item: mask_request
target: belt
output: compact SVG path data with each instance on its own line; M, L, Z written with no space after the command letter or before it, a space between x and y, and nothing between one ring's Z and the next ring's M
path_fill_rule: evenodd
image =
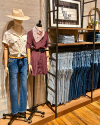
M10 58L14 58L21 59L27 57L27 55L23 56L25 55L23 55L19 57L13 55L9 55Z
M44 52L49 50L41 49L36 49L32 48L32 51L40 52Z

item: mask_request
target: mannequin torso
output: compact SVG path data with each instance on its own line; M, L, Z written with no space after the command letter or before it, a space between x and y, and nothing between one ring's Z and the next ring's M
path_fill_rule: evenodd
M18 20L14 19L14 25L13 29L19 37L21 37L22 31L22 23L23 21L22 20ZM8 63L7 65L8 61L8 45L6 44L4 44L4 58L5 72L7 76L8 70L8 66L7 68Z
M32 71L32 67L30 61L31 63L31 55L30 48L27 48L27 52L28 60L28 66L29 72ZM36 25L40 32L41 30L42 32L42 27L41 20L39 20L39 21ZM50 52L46 51L47 61L47 66L49 71L49 61L48 56L49 58L49 53ZM48 48L47 49L48 51Z
M36 49L44 48L48 49L47 45L48 47L48 37L47 33L43 30L41 23L41 21L38 21L40 22L36 25L37 26L33 28L33 30L28 32L28 39L29 37L28 41L26 42L31 42L30 44L33 44L33 47ZM39 63L37 59L35 57L36 55L32 56L32 59L34 57L34 61L36 62L31 62L32 61L31 57L30 46L27 46L27 51L28 61L29 67L29 71L32 70L33 65L31 66L30 62L32 63L36 63L36 65L39 65L37 63ZM45 67L45 69L47 64L48 71L49 69L49 53L50 52L46 51L46 56L47 60ZM46 62L45 58L45 54L44 56L42 55L41 56L42 53L41 54L40 53L41 57L42 58L43 56L44 59L43 60L45 65L45 60ZM33 73L34 75L39 74L34 71L33 72L35 73ZM40 71L40 69L37 69L35 68L36 72L38 70ZM38 54L36 53L37 54L38 58L40 58ZM32 40L33 39L32 41L30 39L29 41L30 37L29 39L30 36ZM41 64L40 68L42 66ZM45 71L44 75L46 73ZM29 43L26 44L28 45ZM34 67L33 69L34 70ZM42 74L42 71L41 72Z

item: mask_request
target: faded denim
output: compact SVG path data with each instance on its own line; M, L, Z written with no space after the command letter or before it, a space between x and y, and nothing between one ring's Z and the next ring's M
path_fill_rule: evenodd
M19 112L24 112L26 111L27 97L27 58L19 59L17 59L9 58L8 62L9 74L9 80L10 90L11 102L12 114L17 114ZM20 102L18 105L18 96L17 81L17 77L19 71L20 77Z

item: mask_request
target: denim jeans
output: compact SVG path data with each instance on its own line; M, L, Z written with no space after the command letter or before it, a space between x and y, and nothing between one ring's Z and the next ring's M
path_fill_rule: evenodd
M58 74L57 89L57 105L65 103L69 101L68 99L69 95L70 77L71 79L72 71L73 73L72 67L73 53L59 53L58 56ZM49 88L48 91L48 101L52 102L50 103L52 104L50 105L55 104L55 95ZM55 90L55 78L53 76L49 75L48 79L49 81L49 85L51 88ZM51 73L56 74L56 62L54 61L50 61L50 67L51 65L50 71ZM53 58L56 58L56 56L54 52L52 55Z
M55 89L55 77L51 76L53 75L48 75L48 86L51 87L54 91ZM55 104L55 96L54 92L52 92L49 88L48 91L48 101L52 104L50 105ZM52 60L50 62L50 72L55 75L56 75L56 62ZM56 54L54 52L52 55L53 58L56 58ZM59 97L58 96L60 95L57 95L57 104L59 104ZM58 87L60 86L57 86L57 91L59 94L58 90L59 92L59 88Z
M9 74L9 78L10 92L11 102L12 114L17 114L19 112L24 112L26 111L27 99L27 58L19 59L9 58L8 62ZM20 77L20 104L18 104L18 96L17 81L17 77L19 71Z
M83 51L79 52L74 52L73 55L74 55L73 57L73 61L72 65L73 69L73 73L71 79L69 94L69 100L71 100L77 98L78 98L82 95L86 95L86 91L87 87L86 89L87 74L91 66L90 67L90 63L91 57L90 59L91 55L90 57L91 54L90 51Z
M73 71L72 69L68 69L67 71L66 69L65 76L65 83L64 94L65 92L64 104L67 102L69 102L69 95L70 91L69 93L70 87L70 81Z
M58 55L58 74L57 91L57 105L62 104L72 100L73 99L80 98L81 94L82 95L86 96L86 91L88 90L90 91L92 83L91 85L91 82L89 80L93 80L92 79L92 68L93 60L92 58L93 50L89 50L89 51L70 52L60 53ZM94 75L93 88L96 89L98 84L100 68L100 50L95 50L94 55ZM56 62L52 61L51 65L50 72L54 74L56 74ZM51 80L50 80L49 84L51 87L51 88L55 89L55 78L51 76L50 75ZM52 102L52 104L55 104L55 97L54 93L49 91L49 93L52 93L52 96L49 94L48 100L53 99L49 102ZM54 53L51 55L55 58L56 58L56 54Z

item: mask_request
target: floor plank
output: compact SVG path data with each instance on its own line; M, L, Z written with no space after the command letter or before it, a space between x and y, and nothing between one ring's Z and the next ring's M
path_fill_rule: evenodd
M70 121L72 125L78 125L78 123L67 114L65 115L66 119L68 119Z
M61 118L56 118L58 119L55 119L58 124L62 125L66 125L64 121L63 122Z
M100 103L96 101L97 102L95 102L91 104L99 109L100 109Z
M91 115L100 121L100 116L99 116L86 107L83 107L84 111L87 113L88 111L89 115Z
M69 116L73 119L79 124L81 125L85 125L81 120L77 118L74 114L70 113L69 112Z
M81 113L76 110L72 112L75 116L79 118L83 123L87 125L91 125L88 120L84 117L83 116Z
M53 125L52 122L48 122L48 124L46 125Z
M65 116L61 116L61 119L68 125L72 125L70 121L68 119L67 120Z
M50 121L54 124L52 125L60 125L54 120Z
M100 109L99 109L91 104L85 106L93 112L100 116Z
M98 120L90 114L88 112L84 112L86 111L82 108L81 108L76 111L79 111L83 116L84 117L90 122L88 123L92 124L93 122L94 125L98 125L100 122L99 120Z

